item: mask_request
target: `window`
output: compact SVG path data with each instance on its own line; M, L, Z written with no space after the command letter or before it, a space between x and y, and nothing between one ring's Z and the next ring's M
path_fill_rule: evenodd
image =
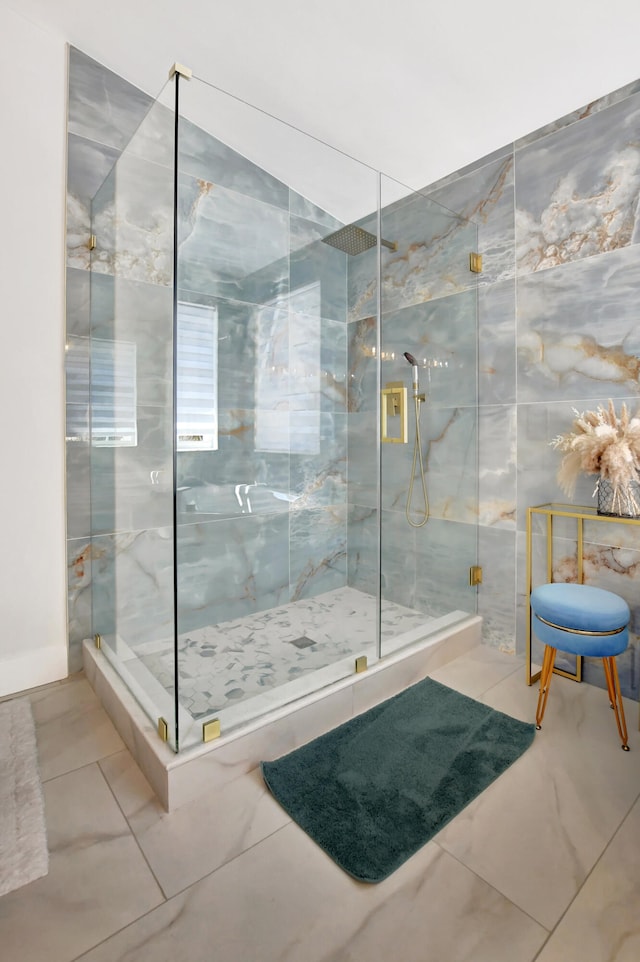
M177 316L177 410L176 415L177 447L178 451L197 450L218 450L218 316L216 307L183 302L179 302Z

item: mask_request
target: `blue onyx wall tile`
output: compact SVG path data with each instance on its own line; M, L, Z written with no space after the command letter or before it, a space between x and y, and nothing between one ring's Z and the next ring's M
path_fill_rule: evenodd
M68 623L69 639L69 672L75 672L82 669L82 642L93 635L91 601L91 581L92 547L90 538L68 538L67 545Z
M69 84L68 129L70 133L123 150L153 102L151 97L74 47L70 47L69 60Z
M375 596L378 590L379 581L378 558L378 508L349 503L347 516L348 558L348 584L352 587Z
M483 617L482 634L483 642L510 654L515 653L516 633L515 613L516 591L516 531L481 525L479 529L478 556L483 569L483 582L478 591L478 613Z
M639 227L637 201L640 184L640 95L636 94L626 99L521 149L516 155L516 244L518 271L522 274L560 265L637 243Z
M89 336L90 312L91 279L88 271L74 268L67 266L66 275L66 335Z
M478 294L478 396L479 404L510 404L516 402L516 286L515 279L480 287Z
M291 414L292 425L291 430L292 441L290 461L291 480L290 487L292 494L297 498L296 506L307 507L322 505L340 504L346 501L347 441L347 414L333 414L310 411L301 412ZM296 445L295 441L300 436L306 443ZM303 453L295 453L298 447ZM310 453L304 453L306 447Z
M431 616L436 617L455 611L475 613L477 589L469 586L469 566L476 563L477 541L477 530L475 524L455 524L432 517L424 528L418 529L416 536L416 580L415 607Z
M119 150L76 135L69 134L67 156L67 183L75 196L83 200L91 200L112 169L119 155Z
M339 230L343 226L342 222L307 198L298 193L291 188L289 191L289 209L291 214L304 219L329 228L333 231Z
M214 184L181 177L179 197L179 286L184 289L263 304L288 290L288 213Z
M528 402L543 397L548 400L607 397L617 398L640 395L640 337L634 293L640 286L640 259L634 246L599 257L593 257L555 269L525 276L518 282L518 400Z
M342 321L346 320L347 254L323 242L322 238L332 231L312 221L303 219L292 215L290 221L290 243L291 247L290 262L290 289L292 293L319 285L318 307L320 316ZM307 309L303 308L307 314L311 312Z
M343 587L347 581L346 538L347 534L347 505L334 505L326 508L294 511L290 517L290 596L293 601L313 597L324 592Z
M381 560L380 569L381 597L386 601L412 608L416 606L416 546L423 530L410 527L403 510L383 510L381 516L380 551Z
M234 519L180 526L177 537L179 610L180 631L189 630L254 613L289 601L289 515L285 513L281 515L241 517Z
M501 528L514 528L516 524L517 460L517 412L516 405L496 405L479 407L479 493L478 516L480 525Z
M509 151L506 155L473 170L442 187L429 191L429 198L460 214L477 226L477 249L483 255L483 269L477 280L481 288L512 277L515 273L515 243L513 209L514 169L513 152Z

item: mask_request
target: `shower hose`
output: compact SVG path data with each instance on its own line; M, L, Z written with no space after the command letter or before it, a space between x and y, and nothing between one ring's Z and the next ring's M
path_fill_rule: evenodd
M414 393L415 420L416 426L412 467L405 512L408 523L414 527L420 527L426 524L429 518L429 501L423 460L421 450L420 421L420 408L421 398L415 390ZM420 520L414 520L411 516L411 507L417 464L419 464L420 472L420 477L424 506L420 511L418 516Z

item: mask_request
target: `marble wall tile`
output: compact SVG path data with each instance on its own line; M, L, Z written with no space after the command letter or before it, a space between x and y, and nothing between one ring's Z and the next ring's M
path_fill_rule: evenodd
M91 276L87 270L66 267L66 336L88 336L89 332L90 318ZM109 283L112 280L105 278Z
M329 228L335 231L344 226L342 222L309 199L290 188L289 191L289 209L291 214Z
M181 176L179 196L179 247L178 284L184 289L257 303L267 302L288 291L289 218L287 212L211 183Z
M86 418L85 423L86 434L84 440L70 440L68 434L66 442L66 470L67 538L86 537L90 535L91 529L90 475L91 449L88 439L88 419L86 415L86 408L70 412L71 405L67 405L67 421L72 420L75 431L82 417Z
M333 231L313 221L291 215L290 221L290 287L291 293L311 286L320 285L319 312L323 317L345 321L347 308L346 298L347 292L347 254L323 242L323 237Z
M599 257L593 257L556 269L529 275L518 281L518 400L523 401L611 397L639 396L640 354L640 338L635 309L635 293L640 285L640 263L634 246Z
M377 321L375 317L370 316L347 325L348 347L347 407L349 412L378 410L376 351Z
M516 285L514 279L480 287L478 291L478 398L479 404L513 404L516 400Z
M516 587L516 531L480 525L478 531L479 540L478 551L478 560L483 569L483 582L478 589L478 613L483 617L482 634L482 642L509 654L515 653L516 641L515 609Z
M67 540L67 585L68 599L67 603L69 643L69 672L81 671L82 666L82 641L93 635L91 589L92 544L89 535L84 537Z
M432 517L423 528L419 529L416 538L416 588L415 605L418 609L436 617L452 611L464 611L475 615L478 589L469 585L469 566L477 563L477 532L474 524L455 524Z
M68 128L70 133L122 150L126 145L146 114L152 102L152 98L76 48L70 46L69 63L69 85Z
M556 266L637 243L639 238L638 195L640 188L640 146L637 139L640 126L640 95L636 94L523 148L516 153L516 245L518 269L521 274Z
M120 154L119 150L86 138L69 133L67 143L67 186L74 196L85 202L94 196L114 166Z
M66 264L68 268L74 268L84 271L89 271L91 263L91 254L89 250L89 241L92 230L91 205L88 200L80 198L68 191L66 201Z
M412 374L403 353L408 350L419 361L420 391L427 393L427 404L444 405L460 405L475 404L477 395L477 350L476 346L477 304L475 291L468 291L382 315L381 356L381 380L383 384L392 381L405 381L411 394Z
M477 226L477 249L483 255L483 271L477 278L480 289L515 276L515 244L513 211L514 171L513 155L510 151L505 155L459 176L451 182L428 192L429 198L464 217Z
M377 412L371 411L349 413L347 421L347 442L348 446L347 469L347 496L350 503L373 507L377 506L380 471L378 465L377 434L378 436ZM393 495L390 495L386 506L391 507ZM394 466L396 462L389 457L389 465ZM402 465L402 460L398 457L398 464Z
M517 439L517 409L515 404L509 405L480 406L478 423L479 439L479 475L478 484L479 494L478 517L480 525L502 528L514 528L516 523Z
M140 643L173 636L173 535L170 527L152 530L127 531L114 535L93 536L91 551L91 576L93 603L93 630L103 635L110 635L115 632L133 649Z
M402 510L383 510L381 514L380 553L380 574L381 596L384 600L410 608L416 607L416 544L424 535L424 528L417 529L410 526Z
M347 530L348 546L348 585L373 595L377 594L379 582L378 543L378 510L374 507L369 507L358 504L348 503L348 526Z
M290 596L292 601L312 597L323 592L344 586L347 582L347 570L346 549L347 531L346 527L347 513L346 505L334 505L324 508L294 511L290 517L290 551L289 556L291 591Z
M346 503L347 495L347 415L312 412L295 412L291 414L292 445L290 459L290 492L297 498L293 508ZM304 432L307 447L293 443Z
M234 519L180 526L177 533L179 612L181 630L186 631L267 609L289 601L289 514L247 516Z
M475 276L469 273L469 252L476 249L476 227L420 194L415 194L408 200L390 206L382 215L382 237L397 245L397 251L382 250L382 311L387 312L464 290L475 285ZM375 249L352 258L349 267L349 319L354 320L375 313L376 301ZM376 229L371 222L363 224L374 234Z

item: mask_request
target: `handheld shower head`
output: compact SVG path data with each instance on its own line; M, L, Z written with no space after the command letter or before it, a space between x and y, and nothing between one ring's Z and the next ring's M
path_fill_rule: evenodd
M412 365L412 379L414 394L415 396L419 390L419 383L418 362L412 354L408 352L404 352L404 356L408 363Z

